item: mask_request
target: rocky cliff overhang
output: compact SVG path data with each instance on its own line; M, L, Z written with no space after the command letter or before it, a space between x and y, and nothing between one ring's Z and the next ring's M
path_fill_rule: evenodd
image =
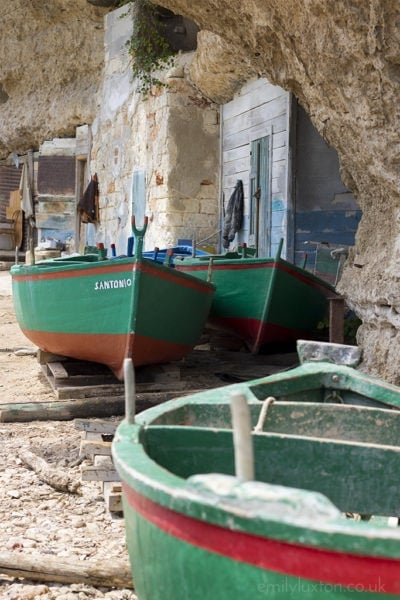
M75 126L93 121L96 110L96 92L102 76L104 53L104 16L110 7L95 6L85 0L53 0L49 3L38 0L12 0L0 0L1 35L0 40L0 158L4 158L10 151L25 152L29 147L36 148L45 140L57 136L74 135Z
M354 193L363 211L363 217L357 234L354 254L350 257L339 288L364 322L358 336L364 352L364 369L400 384L400 102L400 5L396 2L376 0L353 0L346 2L315 0L206 0L194 3L187 0L161 0L160 4L193 19L202 29L198 42L198 54L192 77L206 95L217 101L227 100L249 74L259 74L294 94L310 116L314 124L326 141L338 151L343 182Z
M197 56L190 75L204 95L218 102L228 101L245 80L256 75L264 76L295 95L327 142L336 148L340 159L343 183L355 194L363 211L363 217L357 234L355 251L344 272L340 288L363 321L359 339L363 347L365 368L391 381L400 382L400 196L399 90L400 76L400 5L390 0L351 0L344 2L316 0L215 0L159 0L159 4L194 20L200 27ZM76 125L91 121L96 110L95 93L101 75L103 51L102 19L109 7L95 6L86 0L14 1L0 0L3 36L0 42L0 154L37 145L47 137L72 133Z

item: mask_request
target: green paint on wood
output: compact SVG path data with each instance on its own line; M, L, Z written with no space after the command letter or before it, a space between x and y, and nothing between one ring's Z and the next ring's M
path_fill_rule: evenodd
M316 330L318 324L327 314L327 297L333 294L333 288L307 271L293 265L282 259L230 258L220 255L212 258L211 273L211 280L217 287L210 314L210 319L212 323L222 329L230 331L242 337L253 351L257 352L261 346L277 341L291 341L307 335ZM211 258L200 257L196 258L185 258L175 261L176 267L205 281L209 273L208 264Z
M325 363L309 363L291 371L254 381L227 386L172 401L139 414L133 426L123 422L118 428L113 445L114 461L124 483L124 509L127 539L138 597L142 599L229 598L242 596L254 600L264 598L358 598L364 593L369 599L400 597L400 530L388 526L387 516L399 516L400 504L397 492L400 469L400 389L365 375L351 368ZM269 406L262 432L253 434L256 481L240 482L234 476L234 458L229 399L234 392L245 393L248 398L253 426L257 423L264 400L272 392L277 400ZM362 521L346 518L345 512L361 514L371 519ZM312 396L311 402L303 402L308 395Z

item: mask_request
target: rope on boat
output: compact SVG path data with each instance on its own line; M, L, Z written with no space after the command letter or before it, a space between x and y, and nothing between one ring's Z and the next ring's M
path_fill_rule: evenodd
M268 411L269 407L274 403L276 399L272 396L268 396L264 401L262 405L260 413L257 424L254 428L254 433L259 433L263 431L264 426Z

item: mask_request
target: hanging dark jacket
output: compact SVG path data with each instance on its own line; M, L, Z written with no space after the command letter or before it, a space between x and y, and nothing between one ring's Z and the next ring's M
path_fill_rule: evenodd
M225 213L225 217L222 238L223 236L223 247L228 249L230 244L233 240L236 234L242 227L244 207L244 196L242 180L238 180L229 200Z
M77 209L81 217L82 222L87 223L95 223L98 219L98 186L97 175L94 175L91 180L83 194L82 198L78 201Z

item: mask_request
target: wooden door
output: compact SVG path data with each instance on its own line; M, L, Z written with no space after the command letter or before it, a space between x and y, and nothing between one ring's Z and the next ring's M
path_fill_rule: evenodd
M270 255L271 249L271 200L270 177L270 135L251 141L250 180L249 192L250 196L249 227L249 245L254 245L257 249L257 255L262 257Z

